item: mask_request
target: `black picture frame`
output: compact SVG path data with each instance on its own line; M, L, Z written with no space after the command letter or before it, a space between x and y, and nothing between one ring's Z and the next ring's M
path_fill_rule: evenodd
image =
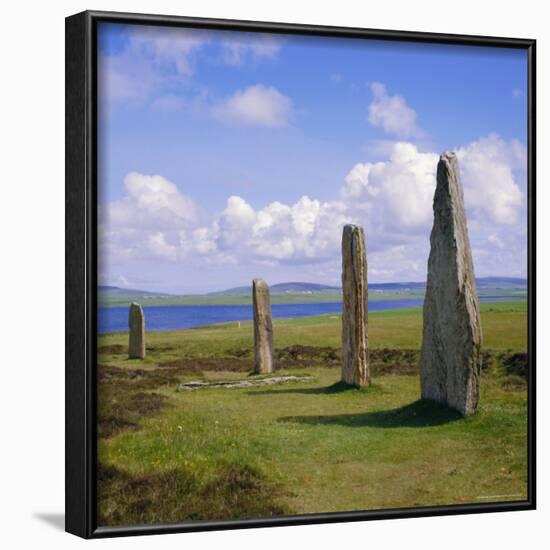
M90 11L86 11L66 18L66 398L66 531L84 538L91 538L290 525L341 522L524 510L533 510L536 506L536 282L535 230L536 162L536 41L529 39L458 35L306 25ZM202 521L165 525L149 525L114 527L98 527L96 520L96 495L95 478L97 454L96 432L97 256L97 25L102 22L187 27L330 37L339 37L523 49L528 55L528 349L528 495L527 501L349 512L314 514L241 520Z

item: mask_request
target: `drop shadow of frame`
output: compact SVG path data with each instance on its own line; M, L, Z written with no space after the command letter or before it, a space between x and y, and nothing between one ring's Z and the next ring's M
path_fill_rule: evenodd
M65 513L37 513L33 513L33 517L49 525L57 530L65 531Z

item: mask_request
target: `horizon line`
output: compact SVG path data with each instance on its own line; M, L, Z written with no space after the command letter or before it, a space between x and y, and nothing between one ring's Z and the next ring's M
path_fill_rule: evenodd
M222 292L234 289L251 286L253 285L250 283L227 287L219 290L215 290L192 293L186 293L169 291L151 290L140 288L121 286L113 284L98 284L96 288L115 288L123 290L135 291L139 291L143 292L177 296L199 296ZM269 287L286 284L307 284L330 287L334 289L341 289L341 285L325 283L316 283L308 281L284 281L270 284ZM514 277L510 276L490 275L491 276L475 277L476 281L487 279L520 280L528 282L528 277ZM406 284L426 284L426 281L414 281L409 280L405 281L371 282L367 285L383 285Z

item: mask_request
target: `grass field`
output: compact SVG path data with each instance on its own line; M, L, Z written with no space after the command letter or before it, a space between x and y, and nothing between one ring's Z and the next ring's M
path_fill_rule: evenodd
M480 408L476 416L463 419L450 410L419 399L418 363L421 334L421 309L377 312L368 315L373 384L363 391L340 386L340 315L274 320L277 373L309 375L310 381L265 387L177 392L180 381L249 379L252 362L252 324L234 323L196 329L148 334L146 360L126 360L127 334L110 334L99 338L99 473L98 488L100 525L172 522L197 519L222 519L442 504L474 503L526 499L527 454L526 383L527 314L525 302L481 304L485 347Z

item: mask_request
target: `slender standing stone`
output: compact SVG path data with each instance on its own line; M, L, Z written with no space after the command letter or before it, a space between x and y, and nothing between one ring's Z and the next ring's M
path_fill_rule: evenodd
M363 229L355 225L346 225L343 230L342 243L342 276L343 298L342 335L343 358L342 382L359 387L370 385L370 372L368 358L368 327L367 323L368 303L367 270L366 247Z
M132 303L129 310L129 359L137 358L144 359L146 354L145 347L145 329L144 316L142 308L138 303Z
M273 372L273 332L271 310L269 287L265 281L261 279L254 279L252 288L253 298L254 332L255 351L254 372L259 373L269 373Z
M431 249L428 264L427 286L423 312L423 340L421 358L421 397L436 401L455 409L465 416L475 412L478 404L481 363L482 335L478 300L458 163L455 153L447 152L441 155L437 169L437 184L433 203L434 221L430 239Z

